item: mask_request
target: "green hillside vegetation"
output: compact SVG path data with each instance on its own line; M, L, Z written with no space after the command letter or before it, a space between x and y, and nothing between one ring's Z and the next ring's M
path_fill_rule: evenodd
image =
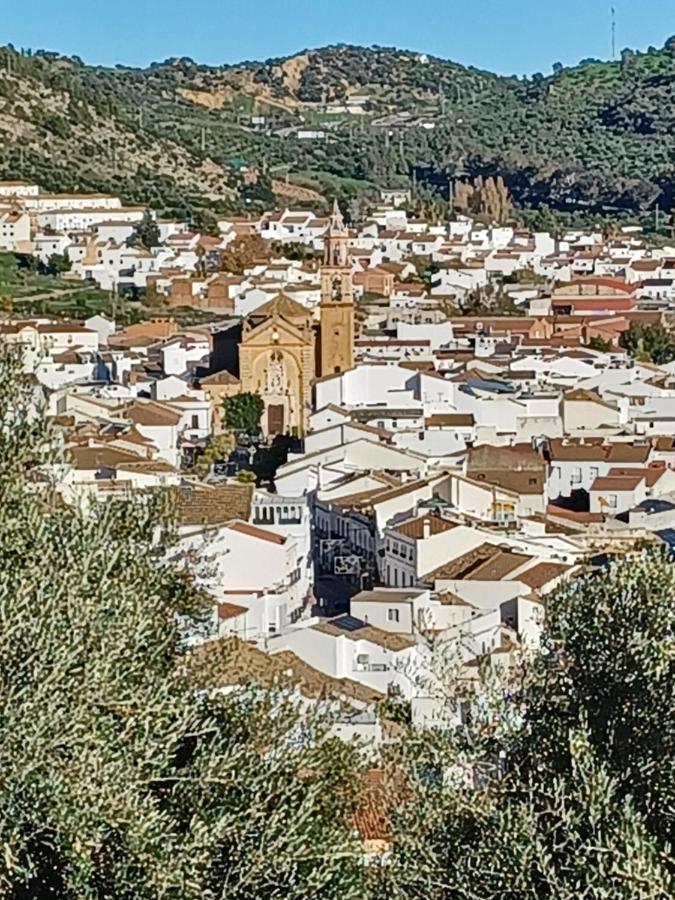
M328 203L334 195L347 202L389 184L411 183L447 194L449 177L465 180L501 174L519 210L547 206L560 213L613 217L645 215L658 205L669 212L673 202L672 174L675 151L675 40L669 39L661 50L624 51L619 62L587 60L569 69L555 63L552 76L503 77L412 52L386 48L330 47L279 60L220 67L201 66L188 59L171 59L144 69L91 67L53 54L0 50L0 126L4 139L0 176L35 178L50 190L117 190L127 202L150 203L161 211L177 214L205 206L224 211L261 209L274 203L275 179L320 189ZM298 140L296 128L326 129L328 140ZM248 166L259 170L258 184L246 184L241 171ZM360 104L364 115L348 115L343 108L348 103Z

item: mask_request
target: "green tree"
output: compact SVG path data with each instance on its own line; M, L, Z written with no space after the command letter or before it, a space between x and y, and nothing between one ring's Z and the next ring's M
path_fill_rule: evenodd
M610 352L612 349L612 345L610 341L597 336L594 336L590 339L588 344L589 348L601 352Z
M225 432L214 437L204 451L197 459L194 466L194 470L200 477L204 477L210 474L214 464L220 462L227 461L235 446L235 442L234 437L231 432Z
M220 236L220 230L216 216L211 210L201 207L194 210L190 217L190 228L193 232L198 233L203 235Z
M69 271L71 268L71 262L67 253L54 253L49 256L46 269L49 274L57 276Z
M474 718L463 727L413 736L389 757L392 769L405 773L405 793L390 793L394 848L391 864L376 873L374 893L380 898L459 900L506 897L569 900L576 898L665 900L675 892L673 842L675 831L675 710L671 700L675 666L675 569L670 558L654 550L625 557L601 574L589 574L548 598L542 651L516 669L513 678L474 707Z
M657 365L665 364L675 359L675 341L671 332L660 324L645 324L633 322L623 338L623 344L632 356L639 360L651 362Z
M617 783L621 796L630 797L649 823L651 831L670 843L675 835L675 709L669 699L675 667L672 636L675 632L675 570L669 557L652 550L617 563L601 576L587 577L557 595L550 607L545 637L546 652L532 678L529 692L530 754L526 758L532 767L545 760L563 772L569 768L568 733L583 724L588 732L591 747Z
M352 759L342 744L324 742L325 724L307 716L284 691L264 691L251 684L231 693L210 692L218 683L200 667L199 694L184 637L198 629L209 611L174 552L170 512L163 496L96 504L88 510L62 502L57 479L44 481L61 458L35 407L35 388L5 353L0 362L0 681L2 685L0 828L0 892L10 900L132 900L193 900L330 897L362 898L360 855L349 821L354 801Z
M231 274L240 275L253 266L257 261L269 259L269 250L264 239L257 235L252 235L234 239L221 254L220 266L221 270ZM280 249L283 256L284 247Z
M254 467L257 478L262 481L272 481L276 475L278 468L286 463L288 458L289 453L294 444L294 438L288 435L283 434L279 434L274 437L270 446L261 448L257 451Z
M224 399L223 404L226 428L253 435L259 433L260 423L264 408L264 402L258 394L245 392Z
M135 243L139 243L148 250L160 244L160 230L154 217L150 211L146 209L144 213L141 221L136 228L132 239Z

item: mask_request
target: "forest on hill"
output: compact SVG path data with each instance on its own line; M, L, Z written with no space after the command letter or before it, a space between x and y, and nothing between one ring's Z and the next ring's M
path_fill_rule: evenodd
M266 208L278 201L293 205L312 204L338 196L357 217L360 200L386 185L414 185L421 200L449 197L449 183L500 174L520 211L548 208L561 214L636 218L672 208L675 153L675 37L658 49L623 51L618 61L585 60L572 68L554 64L551 76L503 77L422 54L389 48L338 46L299 53L295 57L211 68L185 58L167 60L144 69L95 67L51 52L0 48L0 178L34 178L51 190L117 190L127 201L147 203L174 215L203 207L226 211Z

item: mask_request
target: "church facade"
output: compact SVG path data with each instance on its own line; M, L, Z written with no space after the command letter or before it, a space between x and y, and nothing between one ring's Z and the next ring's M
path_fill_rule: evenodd
M311 311L282 293L252 312L244 321L239 352L241 391L259 394L264 401L264 409L261 425L263 433L268 438L278 434L305 435L312 406L312 384L315 377L339 373L354 367L354 316L352 274L348 243L349 235L336 203L325 242L324 260L320 275L321 283L320 322L317 328Z
M311 410L312 384L315 373L315 341L312 313L292 299L281 294L250 314L244 322L242 340L239 349L240 377L243 392L257 393L263 399L264 409L261 425L265 437L281 434L304 435Z

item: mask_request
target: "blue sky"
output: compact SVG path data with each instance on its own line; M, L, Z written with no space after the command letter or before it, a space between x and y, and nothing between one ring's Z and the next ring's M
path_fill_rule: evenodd
M547 73L555 60L568 65L586 57L608 58L610 54L610 0L409 0L218 0L0 0L0 44L11 43L18 47L45 48L78 55L91 63L141 65L172 56L186 56L212 64L287 55L304 48L339 42L407 47L506 74ZM614 0L617 18L617 50L627 46L642 49L651 44L659 46L675 31L674 0Z

